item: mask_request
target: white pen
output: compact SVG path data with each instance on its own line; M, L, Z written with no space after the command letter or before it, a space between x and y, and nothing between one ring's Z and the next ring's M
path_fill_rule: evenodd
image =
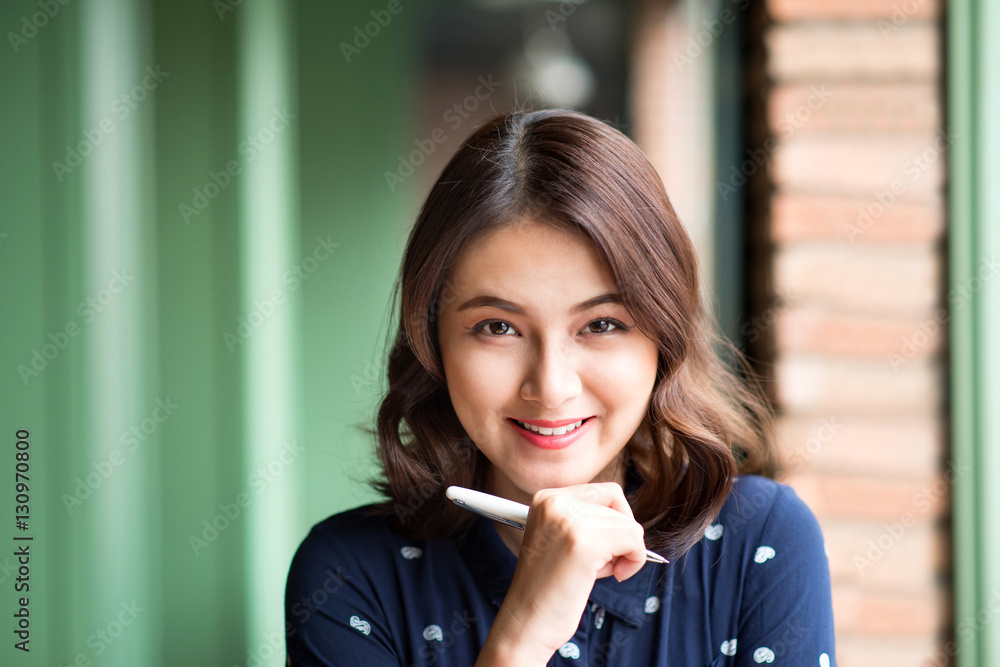
M523 530L528 517L529 507L520 503L482 492L457 486L449 486L446 490L446 496L461 507L495 521ZM646 549L646 560L661 563L670 563L667 559L652 551Z

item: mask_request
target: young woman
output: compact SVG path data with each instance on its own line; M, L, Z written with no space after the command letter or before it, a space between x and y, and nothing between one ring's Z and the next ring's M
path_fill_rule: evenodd
M732 372L720 355L746 362L715 330L700 301L695 253L656 173L638 148L620 132L579 112L549 110L501 115L477 130L455 154L430 192L409 238L399 277L400 323L388 363L388 391L379 410L377 435L385 502L332 516L314 527L293 558L286 591L287 643L290 666L678 665L691 667L765 664L826 667L835 664L829 573L822 535L814 516L789 487L773 481L771 413L757 386ZM531 506L524 531L465 512L444 497L449 484L480 490ZM667 565L645 561L647 547L670 558Z

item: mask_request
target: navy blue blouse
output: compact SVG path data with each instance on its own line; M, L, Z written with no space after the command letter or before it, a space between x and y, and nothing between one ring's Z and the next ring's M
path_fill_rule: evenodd
M670 666L702 667L774 665L828 667L836 664L828 561L817 519L790 487L759 476L743 476L700 542L669 566L647 562L640 572L622 583L609 576L596 581L576 634L552 656L549 666ZM361 507L330 517L314 526L292 560L286 588L287 651L292 667L327 665L354 667L420 666L472 667L513 577L516 560L489 520L478 518L472 529L460 538L413 542L396 533L384 520L365 516Z

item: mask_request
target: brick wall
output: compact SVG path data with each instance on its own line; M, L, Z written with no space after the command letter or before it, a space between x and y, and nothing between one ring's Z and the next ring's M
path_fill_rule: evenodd
M769 347L773 364L774 396L780 412L779 440L788 465L787 479L818 515L825 531L831 563L840 664L846 667L944 664L936 653L949 628L947 512L950 488L945 427L946 370L944 328L934 315L944 305L944 184L949 136L942 126L940 10L934 0L769 0L762 30L763 76L763 137L776 141L763 184L759 182L754 195L762 204L758 224L765 241L757 259L771 274L770 292L757 295L756 304L775 304Z
M779 412L779 444L787 468L784 478L815 511L825 532L833 582L838 661L842 667L947 665L941 649L950 631L948 507L951 477L969 472L950 468L947 455L946 306L961 307L961 300L945 294L944 193L949 136L943 120L940 6L936 0L765 0L745 9L748 153L742 167L748 174L748 233L751 268L749 353L758 361ZM702 109L685 109L683 90L660 90L669 78L670 54L684 50L687 41L661 25L680 4L666 0L644 0L639 6L634 89L637 139L652 157L672 154L669 133L656 130L663 114L702 113Z

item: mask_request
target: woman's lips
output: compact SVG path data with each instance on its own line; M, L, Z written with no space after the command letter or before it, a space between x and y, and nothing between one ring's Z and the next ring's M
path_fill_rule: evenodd
M562 427L580 421L584 422L578 427L561 435L542 435L524 427L511 417L507 420L515 431L533 445L543 449L562 449L569 446L579 439L590 427L593 422L593 416L584 419L570 420L563 420L559 422L543 422L539 424L535 419L525 423L536 425L546 424L543 428L559 428L555 426L547 426L547 424L557 424Z

